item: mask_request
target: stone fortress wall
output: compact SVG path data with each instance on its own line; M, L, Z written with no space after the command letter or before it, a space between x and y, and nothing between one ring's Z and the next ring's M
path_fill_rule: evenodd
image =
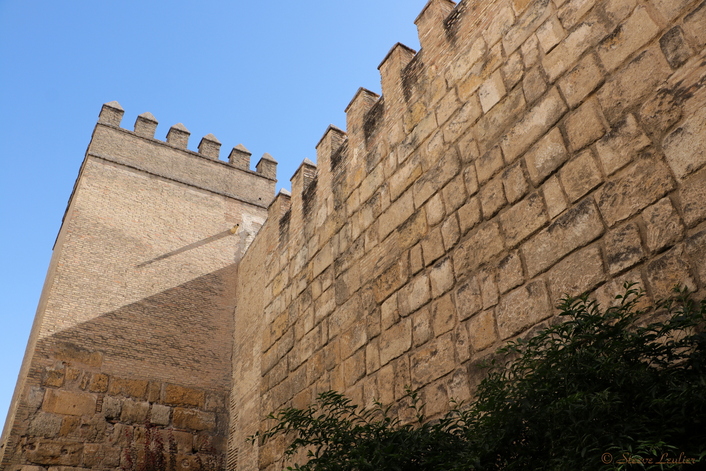
M134 132L119 128L123 112L116 101L103 106L59 234L3 438L2 469L40 470L105 469L144 469L137 464L145 459L145 444L171 450L179 469L200 469L224 462L228 425L227 401L231 387L232 334L237 262L264 221L275 187L276 163L267 155L259 162L257 172L249 171L249 152L240 145L231 152L228 162L218 161L220 143L211 134L202 139L197 153L186 150L189 132L182 124L171 127L164 142L154 139L157 122L149 112L137 117Z
M396 44L381 64L382 97L361 88L347 107L346 132L330 126L317 146L317 166L306 160L292 178L292 194L280 193L269 209L268 219L240 265L236 322L231 452L242 469L280 469L283 443L274 441L259 449L245 440L265 424L263 417L283 406L306 406L319 393L333 388L360 404L396 404L407 385L420 392L431 418L447 410L449 399L469 400L481 374L473 365L507 341L550 322L553 308L563 295L587 292L608 306L626 281L639 282L651 299L666 296L677 282L703 294L706 287L706 93L706 3L699 0L463 0L457 5L448 0L431 0L416 20L421 44L420 52Z
M283 442L274 441L259 449L246 438L268 424L263 418L284 405L305 406L320 392L335 388L360 404L398 404L407 384L420 393L432 418L446 411L450 398L469 400L482 374L474 365L505 342L552 321L553 307L563 295L587 292L607 306L626 280L640 283L651 299L664 297L677 282L704 296L706 287L706 8L704 0L478 0L430 0L417 19L421 51L396 44L381 63L382 97L360 88L347 108L346 131L330 126L317 145L317 163L305 160L292 178L292 191L274 196L275 162L266 154L252 173L246 148L235 147L227 163L218 161L218 141L207 135L196 153L185 150L188 133L180 124L171 128L166 143L154 140L155 119L141 114L133 132L119 128L122 111L115 102L103 108L58 239L3 442L2 469L29 471L129 468L148 441L174 444L180 469L275 470L282 464Z

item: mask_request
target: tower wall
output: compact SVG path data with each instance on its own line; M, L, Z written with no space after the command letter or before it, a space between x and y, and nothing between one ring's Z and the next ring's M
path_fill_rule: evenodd
M52 466L97 469L143 469L143 462L159 463L160 457L145 450L161 448L180 469L222 469L228 426L227 400L231 387L232 334L237 262L266 217L266 209L274 193L275 179L218 160L218 141L210 135L201 141L199 154L186 150L187 131L181 124L171 129L166 143L153 139L156 122L151 115L140 115L133 132L119 127L122 111L115 102L104 106L89 146L58 237L3 440L3 469L45 469Z
M609 306L625 282L638 282L652 299L665 297L677 282L703 295L706 287L706 135L705 2L689 0L652 1L632 0L464 0L457 5L448 0L431 0L416 21L422 48L418 53L398 43L381 64L382 97L361 88L347 108L347 131L329 127L317 147L317 166L305 162L292 179L291 209L278 196L253 248L263 241L270 249L248 251L241 265L239 289L247 293L250 279L265 287L256 305L238 304L235 322L263 322L260 338L235 329L235 350L252 351L255 361L238 366L251 385L235 385L234 400L264 417L284 406L304 407L329 388L342 392L359 404L398 404L408 385L421 394L428 417L435 418L449 408L449 399L469 400L482 374L476 365L504 343L552 321L554 307L563 295L586 293ZM241 469L282 469L283 442L274 440L257 450L236 427L233 445L248 462ZM242 431L253 431L253 423L241 420Z

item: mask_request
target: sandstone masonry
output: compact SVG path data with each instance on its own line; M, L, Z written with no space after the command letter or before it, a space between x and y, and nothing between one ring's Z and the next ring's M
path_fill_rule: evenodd
M447 410L450 399L469 400L483 373L475 366L504 343L555 320L554 307L563 296L587 292L606 307L626 282L638 282L652 300L665 297L677 282L705 296L706 278L706 1L690 0L431 0L417 19L421 51L397 43L380 64L382 96L360 88L346 109L346 131L330 126L316 146L317 163L305 160L292 177L292 191L274 195L274 162L267 155L251 173L246 149L234 148L229 164L216 161L218 140L207 135L196 154L183 150L188 133L182 125L171 128L166 144L153 140L153 117L142 115L133 133L120 128L117 104L104 107L60 235L5 436L3 466L12 470L109 469L128 466L146 438L176 444L181 467L277 470L285 464L281 439L259 447L246 438L269 424L264 417L284 406L306 407L322 391L338 390L364 406L377 400L398 410L407 385L419 392L432 419ZM241 226L233 237L227 230L238 222Z

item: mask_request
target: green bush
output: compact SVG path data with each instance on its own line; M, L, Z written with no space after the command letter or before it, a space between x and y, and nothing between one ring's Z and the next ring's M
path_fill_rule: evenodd
M302 449L308 450L308 463L289 468L311 471L381 470L559 470L634 469L696 469L706 454L706 337L703 326L706 303L692 301L685 292L648 309L637 309L641 294L627 284L625 295L618 297L620 304L604 311L586 297L565 299L559 307L561 322L542 330L530 339L511 342L497 352L499 360L485 366L489 373L476 392L477 399L467 407L456 406L440 420L428 422L422 413L424 408L416 394L409 391L410 406L418 417L412 424L403 424L380 404L371 410L360 410L338 392L321 393L317 402L306 409L286 408L271 416L277 424L259 436L263 442L279 434L291 433L293 440L286 452L291 455ZM649 316L664 320L641 326Z

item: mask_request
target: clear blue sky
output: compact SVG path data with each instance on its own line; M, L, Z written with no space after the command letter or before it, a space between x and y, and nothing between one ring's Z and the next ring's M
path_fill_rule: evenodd
M4 422L52 250L67 202L102 104L116 99L125 109L123 126L131 130L137 115L149 110L159 122L156 137L163 140L169 127L181 121L192 132L189 148L195 150L201 137L213 132L223 144L221 153L224 160L232 147L242 142L253 154L253 166L265 151L279 161L278 188L290 188L289 178L304 158L315 159L315 146L329 123L345 129L345 108L360 86L380 92L378 65L396 41L419 49L414 21L427 0L300 0L251 1L233 0L156 0L72 1L0 0L0 222L0 428Z

